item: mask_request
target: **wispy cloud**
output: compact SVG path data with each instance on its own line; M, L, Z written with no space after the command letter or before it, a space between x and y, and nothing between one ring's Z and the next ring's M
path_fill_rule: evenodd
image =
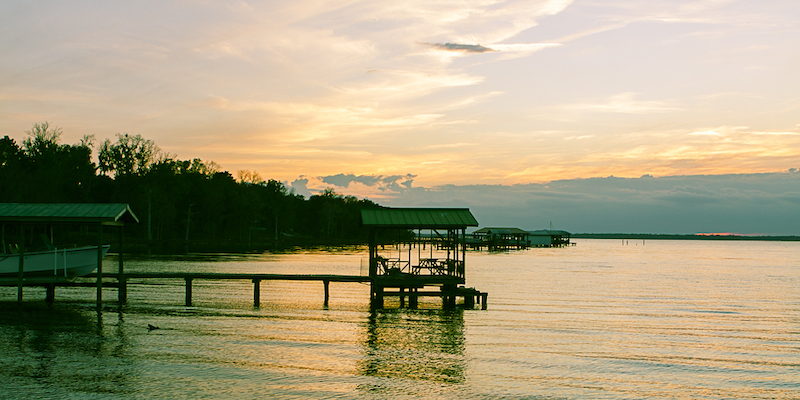
M439 50L469 53L482 53L496 51L492 49L478 44L469 44L447 43L424 43L424 44Z
M398 1L389 3L360 0L332 3L313 0L226 2L106 2L101 6L44 0L36 3L0 3L0 33L4 58L0 65L0 132L19 137L35 121L48 120L64 128L66 142L91 132L105 138L123 130L150 138L171 154L214 160L230 170L246 168L287 182L303 174L308 188L326 185L319 178L346 172L356 177L415 174L414 184L473 183L521 184L579 177L751 172L764 172L796 167L800 152L797 62L790 49L800 46L795 27L800 3L778 2L764 6L742 1L684 0L657 2L622 0L575 2L568 0L508 0L465 2ZM376 189L356 181L345 189Z
M413 182L416 176L411 174L397 175L367 175L345 174L311 177L307 176L300 177L289 185L296 193L308 196L319 193L328 188L332 188L337 191L352 195L374 199L387 199L413 189Z
M586 111L595 112L630 113L659 113L677 111L681 109L669 106L667 103L658 101L648 101L636 100L637 93L627 92L612 96L600 102L594 103L581 103L564 105L557 107L566 110Z

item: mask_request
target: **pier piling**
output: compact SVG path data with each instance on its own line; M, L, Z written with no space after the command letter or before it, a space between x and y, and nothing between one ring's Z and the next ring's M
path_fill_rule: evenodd
M185 289L185 306L187 307L191 307L192 305L192 282L193 278L188 277L184 279L186 284Z
M254 307L256 308L260 307L260 282L262 282L258 279L253 279L252 281L254 285Z
M323 280L324 288L324 306L327 307L329 303L329 284L330 280Z

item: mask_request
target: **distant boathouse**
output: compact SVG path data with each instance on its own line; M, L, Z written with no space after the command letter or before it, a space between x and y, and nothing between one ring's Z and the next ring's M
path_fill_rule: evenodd
M571 233L560 230L540 230L528 231L517 228L501 227L485 227L471 233L468 243L471 248L487 248L491 250L516 249L522 249L532 247L561 247L570 245Z

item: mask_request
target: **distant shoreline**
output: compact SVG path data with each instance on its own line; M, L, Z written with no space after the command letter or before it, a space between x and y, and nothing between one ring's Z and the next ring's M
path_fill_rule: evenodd
M789 235L775 236L766 235L760 236L753 236L726 234L654 234L612 233L578 233L571 234L571 238L594 239L640 239L663 240L718 240L741 241L800 241L800 236L793 236Z

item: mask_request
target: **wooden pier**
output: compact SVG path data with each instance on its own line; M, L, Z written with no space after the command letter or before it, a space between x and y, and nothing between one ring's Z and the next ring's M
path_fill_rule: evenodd
M5 242L5 224L14 224L19 232L19 268L13 277L0 277L0 286L17 286L18 302L22 302L24 286L37 286L47 288L46 301L55 301L55 287L76 286L97 288L97 308L101 310L103 288L113 287L118 289L118 304L127 303L127 289L130 279L160 280L165 279L182 279L185 283L185 306L192 306L193 284L194 280L250 280L253 284L253 301L255 307L259 307L261 297L260 282L272 280L323 282L324 304L328 305L330 294L329 282L370 283L371 303L372 308L383 308L385 297L398 296L402 308L408 298L408 307L416 309L419 297L434 296L441 297L444 307L455 307L457 298L462 297L465 308L474 308L476 302L486 309L487 294L472 288L464 288L466 244L465 230L467 226L477 226L477 222L468 209L437 208L433 209L411 209L381 208L362 211L362 224L369 228L370 247L369 276L339 275L252 274L206 273L128 273L124 271L123 235L122 228L126 222L137 223L138 219L127 204L24 204L2 203L0 207L0 223L3 227L3 242ZM59 275L29 275L25 273L25 232L28 226L46 227L55 224L97 226L97 272L84 276L75 281ZM115 273L103 274L103 226L119 227L119 267ZM423 228L430 231L430 235L437 238L437 254L430 243L425 256L420 249L426 245L418 239ZM395 257L383 251L388 241L389 247L403 245L408 251ZM388 240L381 235L390 232L411 240ZM416 257L411 252L415 246L417 251ZM407 235L417 229L417 235Z
M74 281L61 280L54 282L39 278L26 279L25 286L36 286L43 287L47 290L46 301L51 302L55 300L55 287L87 287L96 288L99 292L103 288L116 288L119 292L119 304L127 303L127 288L131 279L157 280L183 280L185 284L185 292L184 305L188 307L193 306L193 282L200 280L250 280L253 284L253 307L260 307L261 299L261 281L301 281L322 282L324 295L323 301L324 307L329 305L331 282L348 283L371 283L372 279L366 276L352 275L330 275L318 274L310 275L288 274L211 273L126 273L121 276L117 274L111 275L114 281L101 280L99 284L97 282L98 274L91 274ZM382 296L387 297L393 296L400 298L400 307L417 308L418 297L442 297L444 306L456 307L455 298L462 296L464 308L471 309L480 303L482 310L487 308L487 294L471 288L456 287L451 289L436 291L419 291L415 288L403 286L402 290L382 292ZM0 279L0 286L17 286L18 282L14 279ZM409 282L395 282L392 284L413 285ZM408 297L408 304L404 301ZM443 282L440 278L437 282Z

